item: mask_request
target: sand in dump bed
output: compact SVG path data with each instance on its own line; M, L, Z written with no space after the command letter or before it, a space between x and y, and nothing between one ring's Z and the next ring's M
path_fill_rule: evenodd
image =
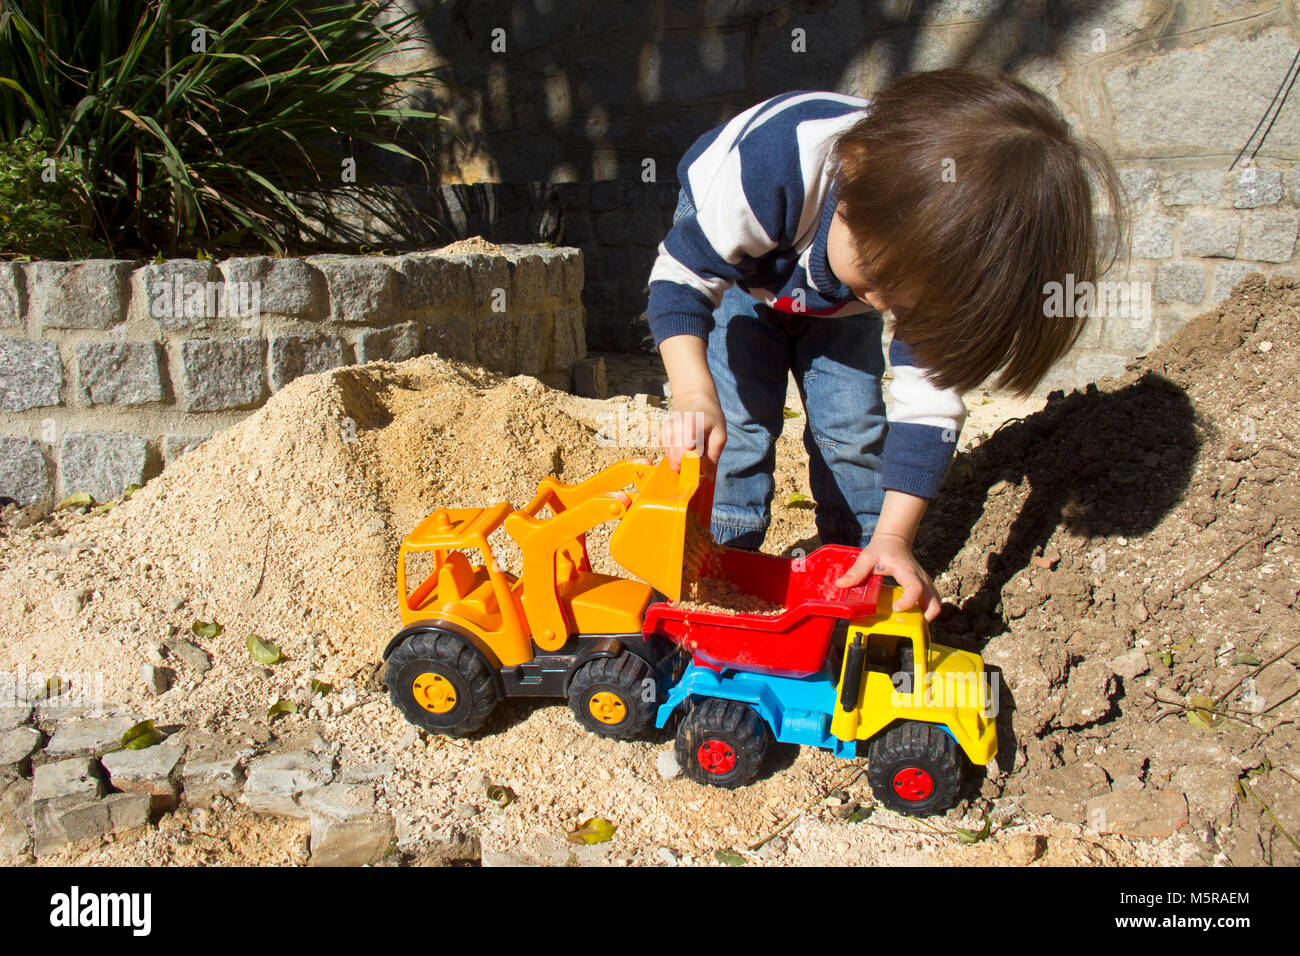
M267 706L287 697L303 708L269 728L281 739L314 730L336 745L339 766L393 761L377 785L380 809L396 813L399 847L413 860L456 835L477 839L482 850L564 862L563 830L590 816L605 816L620 828L611 843L575 850L580 861L663 862L668 847L687 861L712 862L715 849L750 846L799 814L752 862L795 863L988 862L1101 863L1299 863L1299 857L1262 806L1293 833L1300 829L1297 650L1300 465L1300 291L1255 276L1120 378L1057 399L959 456L918 537L917 551L949 605L933 629L937 640L979 650L1003 671L999 766L976 779L938 827L994 825L992 840L972 847L885 812L860 825L840 822L820 800L831 787L870 803L860 765L811 748L777 746L761 779L737 792L661 778L656 763L672 740L617 742L585 733L560 701L505 701L475 738L457 740L415 733L374 683L375 661L397 625L393 567L399 538L436 506L523 505L546 474L577 482L616 459L653 453L647 446L609 447L596 437L601 422L658 411L561 395L526 377L505 379L433 357L299 378L246 420L191 452L119 507L101 516L67 511L39 521L7 508L0 533L0 671L103 677L105 697L184 734L265 728ZM48 857L48 863L298 861L306 823L203 817L182 810L142 837ZM1088 800L1111 790L1183 794L1190 821L1168 841L1136 841L1084 831ZM139 669L173 631L202 645L214 663L202 680L167 653L173 687L159 698L146 695ZM808 489L800 419L790 419L778 446L777 502ZM777 508L765 550L778 554L816 546L811 510ZM254 665L244 645L251 632L280 645L287 659L269 670ZM1209 731L1185 717L1186 706L1208 696L1230 717ZM500 812L484 795L487 782L509 786L519 799ZM607 571L607 528L588 536L596 568ZM196 618L225 626L215 639L188 634ZM499 532L501 562L517 572L519 555ZM313 677L336 685L327 699L310 697ZM1237 800L1239 778L1255 797Z
M686 585L683 598L677 605L688 610L728 614L744 614L762 616L776 616L785 612L786 608L745 591L729 580L717 578L695 578Z

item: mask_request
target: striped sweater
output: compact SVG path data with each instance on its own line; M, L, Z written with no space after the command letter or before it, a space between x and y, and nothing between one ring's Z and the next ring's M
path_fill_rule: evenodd
M648 318L656 343L680 333L707 337L724 290L735 284L773 309L815 316L847 316L872 311L832 274L827 261L827 237L836 206L829 157L835 136L860 119L869 105L864 99L825 92L794 92L761 102L695 141L678 166L678 179L697 211L678 220L662 243L650 276ZM882 474L883 487L933 499L949 465L967 411L958 391L935 388L914 361L906 344L895 338L888 349L893 378Z

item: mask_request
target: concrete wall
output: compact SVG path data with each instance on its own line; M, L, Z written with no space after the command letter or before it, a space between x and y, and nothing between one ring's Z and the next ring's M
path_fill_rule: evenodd
M239 258L220 262L177 260L145 267L126 261L0 263L0 496L26 504L48 504L70 493L88 492L101 502L119 496L216 431L235 423L299 375L375 360L399 361L427 351L476 362L496 371L533 374L556 385L568 385L570 368L584 356L581 253L574 249L521 246L490 255L323 256L303 259Z

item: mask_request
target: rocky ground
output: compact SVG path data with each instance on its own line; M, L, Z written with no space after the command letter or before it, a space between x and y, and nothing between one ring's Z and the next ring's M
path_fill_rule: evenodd
M477 736L458 740L418 733L390 706L375 662L397 623L393 561L400 537L434 507L526 501L543 474L577 481L616 459L652 452L658 384L631 386L650 395L587 400L429 357L299 378L243 423L215 437L115 507L70 507L47 517L6 509L0 537L0 643L0 812L0 853L14 862L100 864L345 863L818 864L1296 864L1297 595L1297 341L1300 291L1250 276L1228 300L1114 381L1014 407L977 394L956 462L917 546L947 603L935 639L979 650L1003 673L999 761L975 773L957 808L922 822L874 808L862 765L807 748L778 747L759 781L737 792L695 786L672 765L670 736L626 744L586 734L561 702L505 702ZM789 497L808 491L799 417L790 418L779 447L777 504L767 551L815 546L811 511ZM614 824L613 839L591 845L565 837L590 817ZM151 718L161 740L140 750L119 750L122 733ZM508 570L519 570L508 538L493 542Z

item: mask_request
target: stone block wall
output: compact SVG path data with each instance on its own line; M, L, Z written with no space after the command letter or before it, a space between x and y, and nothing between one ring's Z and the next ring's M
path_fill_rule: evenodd
M559 386L567 385L572 365L585 356L582 255L577 249L506 245L501 255L417 252L399 256L248 257L222 261L182 260L146 265L122 261L0 263L0 496L24 504L50 504L69 494L88 491L98 502L115 498L221 428L232 425L296 377L347 364L402 360L428 352L471 361L507 374L527 373Z

